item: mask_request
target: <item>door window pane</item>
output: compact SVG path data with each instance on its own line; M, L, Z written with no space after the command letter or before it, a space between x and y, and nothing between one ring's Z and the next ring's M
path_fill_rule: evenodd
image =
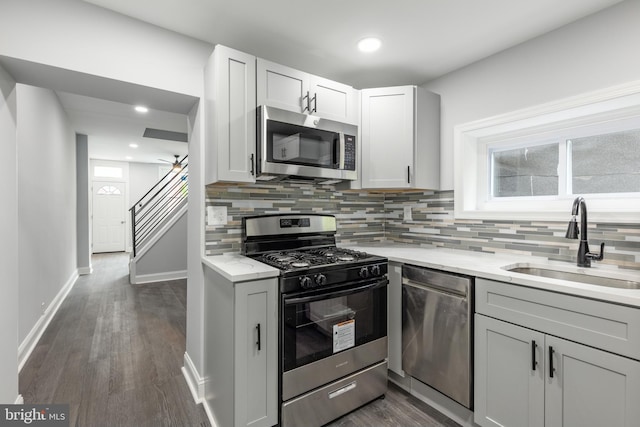
M123 174L123 171L121 167L98 166L94 166L94 177L109 178L122 178Z
M573 139L571 140L572 176L572 194L640 192L640 129L631 130Z
M541 196L558 194L558 174L559 148L557 143L497 151L491 153L492 193L493 197Z

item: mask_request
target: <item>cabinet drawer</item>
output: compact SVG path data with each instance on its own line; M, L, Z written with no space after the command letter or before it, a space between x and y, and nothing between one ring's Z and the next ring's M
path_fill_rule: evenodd
M640 360L640 309L568 295L478 278L476 282L476 312L560 337L579 342L638 360Z

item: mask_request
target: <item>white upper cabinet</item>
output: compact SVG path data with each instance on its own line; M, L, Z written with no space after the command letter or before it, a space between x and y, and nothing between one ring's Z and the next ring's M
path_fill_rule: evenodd
M295 112L314 115L333 120L350 123L358 123L358 100L357 91L350 86L316 76L278 64L258 58L257 63L257 105L267 105Z
M230 182L255 182L256 118L256 57L223 46L217 45L205 69L205 74L206 158L206 184L221 181Z
M362 147L361 156L362 188L419 189L439 189L440 163L440 96L413 85L381 88L365 89L361 90L362 108L361 131Z

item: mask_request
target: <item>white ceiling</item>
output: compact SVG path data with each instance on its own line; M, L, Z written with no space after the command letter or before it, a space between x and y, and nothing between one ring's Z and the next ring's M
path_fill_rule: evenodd
M146 113L142 114L135 111L132 105L62 92L58 92L58 96L76 132L88 135L89 145L89 157L97 159L150 163L160 163L164 161L175 161L174 154L182 157L188 153L188 143L148 138L142 136L146 128L166 130L187 133L187 119L185 115L181 114L151 109ZM137 148L129 147L131 143L138 144Z
M319 1L303 0L84 0L108 9L214 44L222 44L273 61L362 88L402 84L421 84L503 50L548 32L621 1L615 0L326 0ZM383 40L382 48L375 54L362 54L356 51L356 42L366 36L377 36Z

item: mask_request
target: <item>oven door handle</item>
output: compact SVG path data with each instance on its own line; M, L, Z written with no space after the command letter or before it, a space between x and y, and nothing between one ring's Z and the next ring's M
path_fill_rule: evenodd
M306 297L290 298L285 298L284 301L285 305L308 303L316 301L342 297L369 290L374 290L388 285L389 283L388 279L383 279L378 281L354 288L345 289L333 292L318 294Z

